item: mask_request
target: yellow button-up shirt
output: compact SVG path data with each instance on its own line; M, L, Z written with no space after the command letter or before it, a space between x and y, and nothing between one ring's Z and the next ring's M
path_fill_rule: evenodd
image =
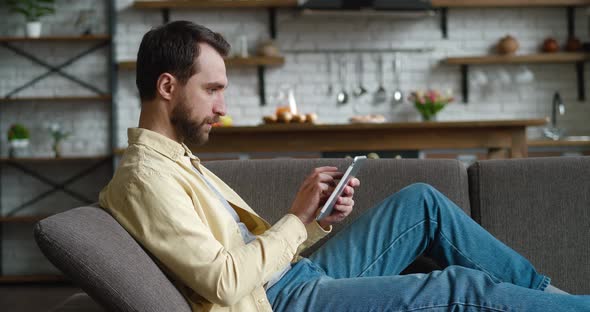
M263 286L272 275L297 259L299 252L328 234L315 222L306 226L295 215L287 214L275 224L271 226L259 216L227 185L203 166L187 147L153 131L132 127L128 132L129 146L125 152L112 180L101 192L99 197L100 205L105 209L146 249L157 259L158 263L185 297L194 311L272 311ZM238 225L218 198L208 187L203 178L192 169L197 169L222 195L236 211L240 219L257 238L249 244L244 243Z

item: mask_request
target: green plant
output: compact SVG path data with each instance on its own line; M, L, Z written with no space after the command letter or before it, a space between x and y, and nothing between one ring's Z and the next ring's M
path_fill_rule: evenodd
M27 22L31 22L38 21L42 17L56 12L53 6L55 0L5 0L6 3L11 10L13 12L21 14L24 16Z
M21 124L14 124L9 128L8 133L8 141L19 140L29 139L29 133L28 129Z

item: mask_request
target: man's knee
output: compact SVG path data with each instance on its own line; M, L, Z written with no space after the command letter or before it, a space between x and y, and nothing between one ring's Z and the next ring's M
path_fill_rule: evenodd
M398 192L403 196L419 197L421 198L431 194L437 190L432 186L426 183L418 182L407 186Z

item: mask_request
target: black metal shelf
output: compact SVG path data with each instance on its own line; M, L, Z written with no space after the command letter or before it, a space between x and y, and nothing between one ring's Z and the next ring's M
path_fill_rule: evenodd
M38 38L14 37L0 37L0 48L4 48L13 52L17 55L25 58L46 69L44 73L35 77L21 85L0 95L0 104L35 102L45 102L49 105L59 102L110 102L110 120L109 139L110 149L116 146L116 105L115 101L117 88L117 65L114 58L115 48L112 42L116 32L116 13L114 0L105 0L105 15L107 16L108 34L69 36L46 36ZM110 172L114 171L115 160L112 154L105 155L51 158L0 158L0 180L4 168L14 168L50 186L50 189L15 207L4 210L0 199L0 256L2 260L2 227L8 224L20 225L33 223L47 216L17 216L19 211L56 192L62 192L85 203L93 203L95 200L68 188L70 184L104 166L110 166ZM72 64L80 59L102 49L107 49L107 68L108 82L105 90L64 71L64 68ZM53 74L57 74L73 82L88 91L89 95L81 96L76 95L23 97L18 95L21 91L48 77ZM58 64L52 64L28 52L23 46L30 46L39 43L57 45L89 45L83 51ZM35 166L41 164L54 164L58 166L67 165L73 161L89 163L87 167L74 173L64 181L54 181L52 177L38 173ZM50 274L42 275L37 274L17 276L4 275L2 262L0 260L0 283L13 283L60 282L67 281L63 276ZM5 146L0 146L0 155L7 155L1 151ZM0 186L0 198L2 198L2 190ZM4 105L0 105L1 110Z

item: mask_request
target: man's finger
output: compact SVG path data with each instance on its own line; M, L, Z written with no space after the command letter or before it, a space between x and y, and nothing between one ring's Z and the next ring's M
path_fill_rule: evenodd
M344 189L343 194L348 197L352 197L354 194L354 188L350 186L346 186Z
M360 180L357 179L357 178L353 178L349 180L348 185L352 187L358 187L360 184Z

